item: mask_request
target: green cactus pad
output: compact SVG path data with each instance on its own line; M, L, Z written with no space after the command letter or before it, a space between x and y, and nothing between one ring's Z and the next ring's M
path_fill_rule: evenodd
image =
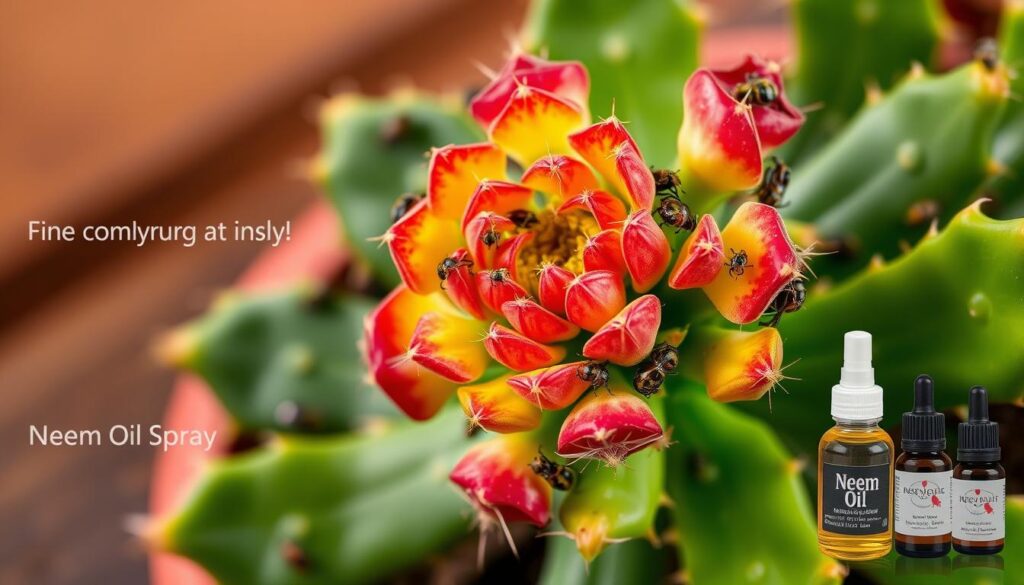
M841 566L818 551L813 511L800 477L798 461L786 453L771 429L761 422L708 398L701 386L680 384L672 388L667 407L669 422L674 428L678 443L668 450L669 494L674 502L674 515L679 536L680 555L690 582L712 585L756 582L775 585L837 583L841 580Z
M620 585L626 583L658 583L663 581L667 565L664 550L656 549L647 540L635 539L609 547L587 567L572 541L564 538L550 538L546 546L545 561L538 581L539 585Z
M648 164L673 168L677 165L676 138L682 119L682 90L686 80L698 64L698 44L700 24L686 0L643 0L628 2L617 0L593 0L586 2L567 0L540 0L532 3L524 41L527 50L539 54L546 50L551 60L581 60L588 68L591 81L590 106L593 117L607 117L612 113L629 124L629 131L640 146Z
M362 261L368 264L374 275L386 286L398 285L399 278L386 248L369 239L383 234L391 224L391 207L400 195L411 192L422 193L426 187L427 153L431 147L480 141L484 137L457 103L445 104L425 96L404 95L391 99L374 99L353 95L343 95L328 102L321 115L323 148L314 166L314 175L322 185L341 217L349 243Z
M234 418L246 429L275 429L288 432L336 432L354 428L365 422L366 416L393 416L398 412L379 390L368 385L363 378L365 370L355 341L361 337L363 318L373 306L371 301L357 297L313 292L311 288L256 294L229 293L205 316L181 329L173 336L181 341L178 355L170 358L203 377Z
M800 311L784 316L779 327L784 339L786 359L795 361L785 373L797 379L783 382L790 394L775 394L772 413L764 400L746 407L767 418L778 432L792 438L811 454L820 435L829 424L830 387L837 382L842 359L843 332L861 329L873 334L876 381L885 389L885 416L889 424L912 407L912 382L918 374L929 373L936 381L936 407L944 410L964 403L969 387L979 384L987 386L992 402L1019 401L1024 393L1024 364L1020 352L1024 339L1024 220L1001 221L988 218L975 205L958 214L944 231L919 243L910 253L886 266L874 268L829 291L811 295Z
M939 219L947 219L969 201L990 170L990 147L995 127L1007 99L1004 73L987 74L982 64L973 62L945 75L934 77L921 72L911 76L880 102L864 110L831 144L795 173L786 195L791 205L783 210L785 216L814 222L824 238L847 238L854 247L854 256L840 259L825 257L815 261L815 271L843 275L867 263L873 253L891 257L900 252L900 241L915 241L928 230L930 218L911 219L911 205L927 200L937 203Z
M468 445L459 409L450 409L426 424L400 423L383 435L326 439L304 438L283 439L263 450L213 464L180 510L160 522L152 539L157 546L197 561L221 583L254 585L370 583L408 567L469 534L470 508L450 486L446 475Z
M662 500L665 469L665 449L652 446L631 455L619 466L613 467L594 461L586 465L577 464L576 468L581 468L576 484L562 502L559 514L560 522L571 531L582 522L590 526L601 523L591 520L601 516L607 521L605 533L606 545L613 546L610 541L622 539L651 538L655 533L654 520ZM651 410L664 427L664 399L658 395L650 400Z
M910 69L912 62L931 63L936 52L939 34L938 6L934 0L795 0L791 5L798 47L797 72L787 90L795 103L822 108L809 113L804 128L781 150L792 163L818 148L839 131L863 104L867 88L873 84L884 90L893 86L900 75Z
M1000 35L1003 62L1016 73L1011 79L1011 90L1015 98L1008 103L998 129L992 155L1005 169L985 191L997 197L1000 202L1007 205L1001 212L1002 217L1024 217L1024 103L1020 102L1024 94L1024 3L1011 3L1005 7Z

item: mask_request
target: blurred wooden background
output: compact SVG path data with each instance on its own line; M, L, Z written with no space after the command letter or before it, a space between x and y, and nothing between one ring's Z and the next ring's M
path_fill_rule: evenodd
M219 243L188 249L174 244L145 246L27 242L27 223L31 218L74 225L127 223L196 224L230 221L283 223L314 201L318 194L294 169L317 149L318 135L311 116L318 97L346 87L378 94L404 82L435 90L454 90L483 82L472 61L498 66L524 11L525 0L506 2L379 0L358 3L316 0L299 4L189 1L163 4L101 0L89 3L4 3L0 10L0 357L0 443L4 448L0 466L0 583L144 583L146 558L123 530L125 514L145 511L152 452L151 448L28 448L28 424L103 429L117 423L159 423L173 376L150 359L149 346L155 334L200 312L260 251L259 245Z

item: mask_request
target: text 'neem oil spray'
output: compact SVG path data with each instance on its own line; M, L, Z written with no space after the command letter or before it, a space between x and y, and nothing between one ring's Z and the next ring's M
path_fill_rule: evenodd
M819 444L818 457L818 540L821 551L835 558L846 560L867 560L885 556L891 550L892 472L894 445L888 434L878 426L883 416L882 389L874 383L870 334L862 331L847 332L844 338L844 361L839 384L832 388L831 416L837 424L825 433Z

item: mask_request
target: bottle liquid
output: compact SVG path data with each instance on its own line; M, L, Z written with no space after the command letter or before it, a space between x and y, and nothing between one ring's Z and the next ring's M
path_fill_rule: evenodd
M892 528L891 521L892 499L891 480L894 452L894 445L888 434L878 426L883 414L882 389L875 384L871 358L871 335L862 331L847 332L844 338L844 363L839 384L832 388L831 415L837 424L825 433L818 445L818 547L827 555L844 560L869 560L885 556L892 548Z
M944 415L935 411L933 381L929 376L921 375L915 381L914 409L903 414L901 447L903 451L896 460L894 476L894 537L896 552L909 557L939 557L947 555L951 548L952 523L950 494L953 469L952 461L943 451L946 445Z
M970 390L968 421L959 424L957 458L959 462L953 471L952 482L952 543L955 550L962 554L982 555L999 553L1003 548L1005 533L1005 470L999 463L998 424L989 420L987 392L983 387L977 386Z

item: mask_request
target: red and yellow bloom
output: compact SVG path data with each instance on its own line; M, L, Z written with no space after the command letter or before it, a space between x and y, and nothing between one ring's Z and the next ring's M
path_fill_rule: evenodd
M367 319L365 342L371 374L390 398L412 419L429 419L455 393L471 424L502 435L472 448L450 475L485 518L545 524L549 516L550 487L525 466L539 446L536 431L545 416L564 418L556 446L547 447L568 459L592 458L615 464L665 437L662 426L646 401L625 382L667 334L684 326L673 308L673 289L702 288L722 317L737 324L755 321L769 306L777 293L798 274L800 260L774 207L746 203L721 230L711 215L700 216L694 231L675 251L658 219L656 184L651 170L624 123L613 117L589 124L587 71L579 64L518 55L471 101L470 110L487 134L488 142L438 147L430 152L426 197L390 227L383 237L403 282ZM780 144L800 126L783 95L766 111L753 110L733 93L750 70L771 79L781 92L781 77L768 65L752 59L735 71L698 71L687 86L687 121L680 139L681 161L695 173L712 172L731 188L746 187L760 177L762 149ZM781 341L773 328L754 339L722 339L701 375L713 397L723 400L758 398L780 364ZM518 176L509 175L509 159L525 170ZM772 370L760 378L754 366L763 362Z

